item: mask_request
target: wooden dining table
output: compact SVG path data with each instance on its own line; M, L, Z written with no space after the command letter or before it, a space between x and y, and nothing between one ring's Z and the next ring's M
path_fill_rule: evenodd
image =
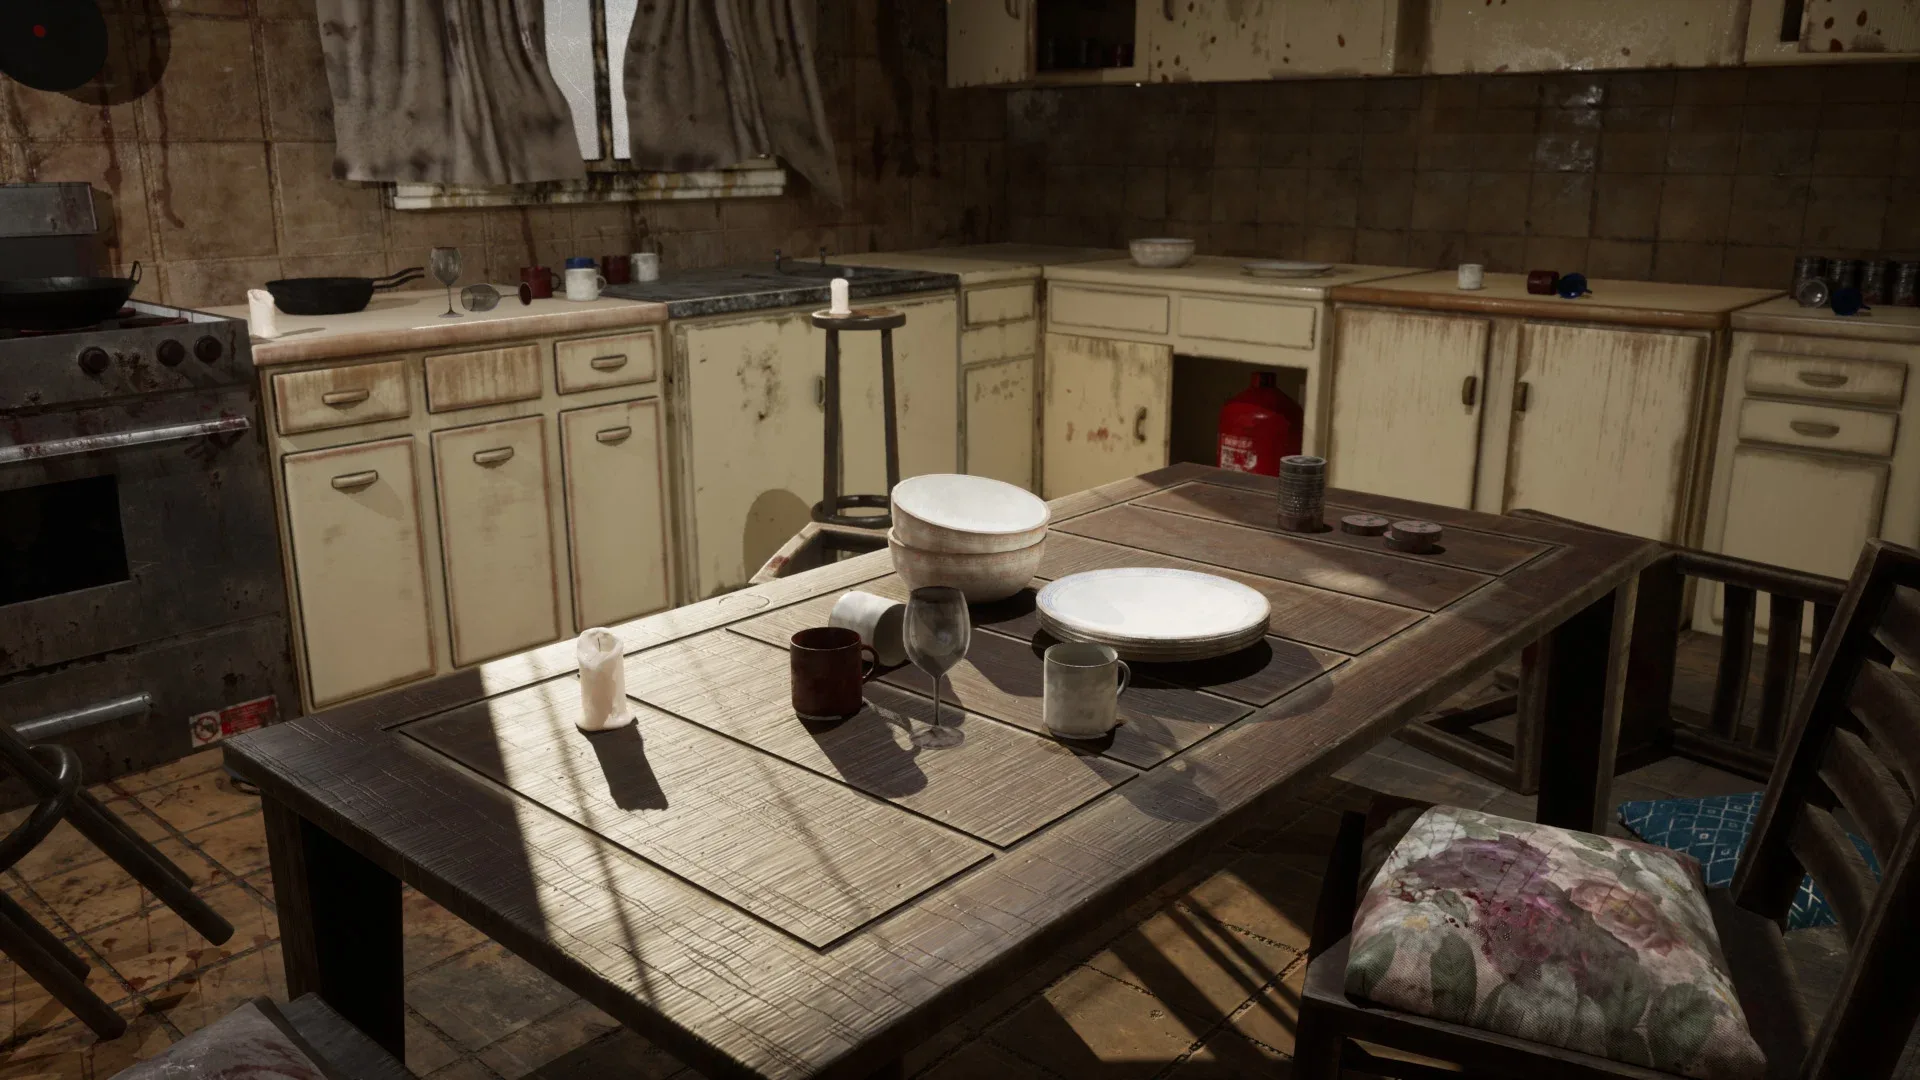
M1541 659L1525 697L1541 712L1539 819L1592 830L1608 806L1637 576L1660 552L1652 542L1553 520L1483 514L1345 491L1328 491L1327 521L1359 511L1442 524L1439 550L1407 555L1368 535L1278 530L1275 480L1182 464L1056 500L1039 579L1125 565L1198 569L1250 585L1271 601L1269 635L1237 654L1202 662L1136 665L1112 735L1090 743L1053 739L1041 721L1042 649L1032 590L975 609L970 653L952 673L947 723L963 736L952 746L917 737L933 717L927 677L912 666L884 672L866 686L867 709L837 724L803 723L790 708L786 644L794 630L825 624L833 600L853 587L905 598L882 551L620 625L634 726L587 736L576 728L580 693L570 641L251 733L227 744L228 766L261 790L290 994L314 991L390 1050L403 1053L401 883L412 886L619 1020L712 1077L854 1077L891 1074L902 1055L1093 925L1124 910L1302 790L1537 641Z

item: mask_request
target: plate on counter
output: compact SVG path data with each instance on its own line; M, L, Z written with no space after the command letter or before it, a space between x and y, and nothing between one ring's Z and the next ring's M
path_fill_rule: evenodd
M1235 652L1259 641L1268 628L1270 606L1265 596L1243 584L1215 575L1178 569L1138 567L1098 570L1069 575L1046 584L1035 599L1041 627L1060 640L1108 644L1127 659L1168 662L1203 659Z
M1254 276L1280 278L1302 278L1319 276L1335 270L1334 264L1327 263L1283 260L1255 260L1243 264L1243 272Z

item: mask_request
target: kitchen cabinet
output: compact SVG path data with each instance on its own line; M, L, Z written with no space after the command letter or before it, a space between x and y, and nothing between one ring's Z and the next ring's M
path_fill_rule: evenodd
M1169 6L1158 0L951 0L947 5L948 83L950 87L1029 84L1139 83L1147 77L1146 57L1151 33ZM1124 49L1129 62L1116 62L1115 49Z
M929 473L950 473L958 470L958 325L956 300L951 296L887 304L907 316L906 324L893 332L896 424L901 478ZM884 424L879 335L875 333L842 333L843 492L886 492ZM824 331L815 330L812 348L824 356Z
M1749 5L1743 0L1612 0L1603 4L1488 3L1484 0L1428 0L1424 47L1427 73L1583 71L1608 69L1689 68L1737 65L1743 61Z
M295 596L300 608L308 696L316 708L430 675L435 667L413 438L402 437L285 456L283 490Z
M1036 399L1034 380L1035 357L1028 356L964 368L962 390L965 403L965 449L966 471L1030 489L1034 486Z
M561 412L560 416L568 539L573 570L574 631L613 624L664 609L673 601L667 483L666 427L660 400L649 398Z
M451 653L454 664L464 666L550 641L560 635L558 564L553 543L545 417L529 416L508 420L432 432Z
M1865 541L1879 535L1890 468L1886 461L1743 444L1735 446L1727 474L1721 550L1726 554L1839 578L1849 578ZM1810 527L1784 527L1792 520L1807 522Z
M1479 317L1358 309L1342 312L1338 319L1329 458L1329 484L1333 486L1466 508L1473 505L1491 322Z
M1154 81L1243 81L1310 76L1388 75L1412 68L1411 35L1425 29L1415 19L1402 20L1403 0L1248 0L1232 4L1214 3L1154 5L1162 8L1150 31L1149 77Z
M949 87L1004 85L1022 82L1031 73L1031 14L1034 0L952 0L947 5L947 70Z
M1173 352L1170 346L1049 332L1045 342L1043 474L1043 497L1055 498L1164 466L1167 462Z
M1920 56L1920 8L1901 0L1770 0L1750 0L1744 57L1747 64L1820 63L1907 60Z
M1503 509L1528 508L1653 538L1680 537L1694 461L1695 424L1709 352L1707 335L1528 322L1521 329Z

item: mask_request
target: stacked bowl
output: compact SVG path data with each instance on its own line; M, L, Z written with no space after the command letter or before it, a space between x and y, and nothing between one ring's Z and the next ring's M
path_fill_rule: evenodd
M895 570L910 588L950 586L960 589L970 603L983 603L1010 597L1026 586L1037 571L1043 553L1050 511L1045 502L1021 487L988 478L958 474L928 474L908 479L895 486L891 495L892 527L887 536Z

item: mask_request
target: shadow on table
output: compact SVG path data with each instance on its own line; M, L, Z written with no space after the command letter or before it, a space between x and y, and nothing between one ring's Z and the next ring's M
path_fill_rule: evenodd
M629 810L666 809L668 800L646 756L644 740L636 723L608 731L587 733L586 738L598 761L610 797L619 808Z

